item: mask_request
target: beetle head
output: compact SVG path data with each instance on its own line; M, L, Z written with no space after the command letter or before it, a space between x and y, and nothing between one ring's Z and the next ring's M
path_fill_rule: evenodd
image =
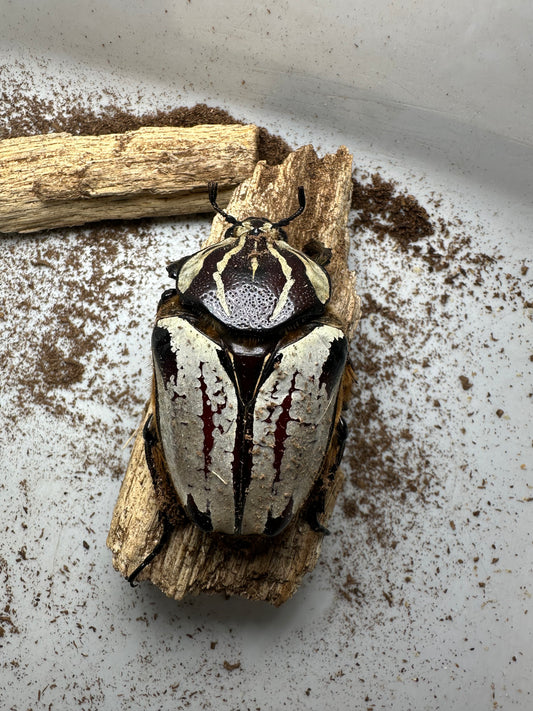
M268 219L260 217L250 217L240 221L219 207L216 201L217 191L217 182L210 182L208 185L208 192L210 201L215 211L222 215L232 226L228 232L228 236L233 236L240 237L245 234L253 236L271 233L273 238L286 238L285 234L282 228L288 224L297 217L304 211L306 202L304 189L302 185L298 189L299 208L291 215L277 222L273 223Z

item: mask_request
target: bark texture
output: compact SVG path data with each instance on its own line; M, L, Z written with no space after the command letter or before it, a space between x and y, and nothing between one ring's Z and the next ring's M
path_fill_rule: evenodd
M208 180L220 183L220 204L225 205L235 187L252 174L258 158L258 128L253 125L201 125L189 128L163 127L146 127L123 133L98 136L75 136L66 132L0 140L0 233L33 232L45 229L79 225L92 221L211 212L206 190Z

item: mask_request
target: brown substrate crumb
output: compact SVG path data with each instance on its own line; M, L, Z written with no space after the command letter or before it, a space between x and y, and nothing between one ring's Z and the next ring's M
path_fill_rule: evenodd
M13 608L13 602L14 598L9 577L9 569L7 561L0 555L0 579L2 582L2 607L0 610L0 649L2 646L1 640L7 633L18 634L19 630L14 620L16 616L16 612Z
M41 314L39 328L32 332L31 340L24 343L24 354L15 337L0 359L4 372L24 383L16 408L19 416L31 412L35 402L57 416L65 416L66 406L60 392L83 380L87 361L96 358L96 367L108 370L113 366L99 349L102 337L108 327L108 317L125 308L129 300L135 297L134 289L136 282L134 278L115 289L114 265L120 269L131 245L131 235L144 234L148 245L152 239L150 232L151 219L130 222L104 222L79 230L75 248L68 248L68 256L40 236L35 237L36 250L32 257L30 273L37 275L24 284L20 298L18 285L13 289L19 318L30 318L40 310L41 275L47 288L57 288L58 296L52 311ZM9 97L5 93L0 96L0 103L10 105L10 111L0 120L0 138L12 138L40 133L65 131L77 135L87 134L98 135L134 130L144 125L189 127L201 124L221 124L244 123L222 109L201 104L139 114L110 105L98 113L84 106L82 100L71 100L64 112L55 112L53 103L29 95L14 88ZM118 380L115 388L103 388L93 376L88 388L87 398L100 398L115 405L120 402L131 408L140 409L148 395ZM259 132L259 158L273 165L283 161L290 151L288 144L261 126ZM51 287L54 272L60 269L61 278L55 287ZM124 334L126 356L131 331ZM16 260L15 247L11 244L12 262ZM90 264L84 263L88 251L91 255ZM10 311L13 306L6 303L3 310ZM0 318L4 315L0 302ZM32 238L23 238L29 243Z
M363 228L370 228L376 237L381 240L387 235L391 236L401 248L406 249L413 243L434 234L435 229L425 208L419 204L415 197L397 191L397 187L393 182L387 181L378 174L373 174L369 183L361 182L354 176L353 180L352 209L357 210L357 216L352 225L355 230Z
M459 378L461 385L463 390L468 390L472 388L473 384L469 379L468 377L464 375L460 375Z
M229 661L225 660L224 660L223 664L224 668L228 671L233 671L240 668L241 667L241 663L240 662L230 663Z
M138 115L115 106L108 106L98 113L82 105L81 101L71 101L68 112L55 114L52 102L17 93L11 96L8 104L13 107L8 121L0 122L0 139L55 132L66 132L76 135L100 135L130 131L146 126L157 126L190 127L203 124L244 124L245 122L234 117L223 109L200 104L190 107L178 107L168 110L159 110ZM270 165L280 164L291 150L287 143L279 136L271 134L265 127L259 127L259 159L264 160ZM8 103L5 92L0 98L0 102Z

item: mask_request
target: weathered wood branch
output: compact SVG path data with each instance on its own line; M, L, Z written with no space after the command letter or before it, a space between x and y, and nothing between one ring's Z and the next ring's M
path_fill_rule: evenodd
M192 524L186 524L173 532L168 545L140 575L138 580L149 579L171 598L182 599L185 595L206 592L239 595L280 605L295 592L303 576L316 565L323 536L311 530L303 517L298 517L281 535L273 539L260 538L252 545L243 546L227 537L205 534ZM328 267L333 287L331 310L348 337L352 335L360 316L360 302L355 293L355 277L347 268L348 238L346 229L351 195L351 156L343 146L335 154L319 159L310 145L291 154L281 166L270 167L259 163L252 177L237 188L227 210L237 218L262 215L274 220L287 216L297 207L297 186L304 185L308 203L305 213L287 228L290 243L300 248L313 237L332 249L333 257ZM153 549L161 535L157 506L150 474L145 462L142 425L136 437L131 458L114 511L107 543L113 554L113 566L126 577ZM323 522L326 523L333 509L343 478L339 469L328 487ZM213 223L209 244L220 241L228 224L218 215ZM343 385L343 400L348 401L351 381L347 371ZM333 446L325 466L326 472L338 453Z
M189 128L163 127L147 127L123 133L98 136L77 136L61 133L0 140L0 232L30 232L53 228L77 225L105 219L123 219L207 212L211 210L206 191L207 182L213 180L221 184L220 204L225 205L235 187L252 174L258 158L258 128L253 125L202 125Z

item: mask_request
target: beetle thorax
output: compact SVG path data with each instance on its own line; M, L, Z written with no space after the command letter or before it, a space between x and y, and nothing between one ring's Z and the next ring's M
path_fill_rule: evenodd
M199 308L206 311L223 325L241 331L262 332L284 326L304 316L321 315L329 298L329 280L325 271L303 253L289 246L278 228L264 218L248 218L240 224L234 226L224 241L195 254L183 263L177 278L177 289L181 296L183 304L192 309Z

